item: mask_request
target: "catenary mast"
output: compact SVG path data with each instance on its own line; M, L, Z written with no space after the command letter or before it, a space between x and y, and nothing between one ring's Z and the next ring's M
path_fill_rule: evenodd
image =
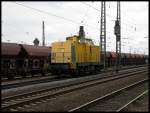
M106 54L106 10L105 1L102 1L101 4L101 17L100 32L100 57L101 55L100 59L101 57L100 62L101 60L104 67L105 70L106 66L106 60L105 62Z
M121 18L120 14L121 16L120 5L120 1L117 1L117 18L115 22L115 24L114 31L116 32L114 32L116 36L116 56L117 54L116 63L116 71L117 73L120 68L120 64L121 50Z

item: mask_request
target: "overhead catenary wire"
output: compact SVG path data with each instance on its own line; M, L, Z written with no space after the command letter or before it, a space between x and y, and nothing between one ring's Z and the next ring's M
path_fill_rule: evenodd
M46 11L35 8L19 3L15 2L11 2L16 4L22 6L26 8L34 10L38 12L52 16L65 20L79 25L82 23L80 22L78 22L74 20L70 19L60 16L57 15L50 12L46 12ZM89 25L84 23L84 27L85 26L95 29L99 31L101 29L94 26ZM112 32L107 31L107 34L109 32L110 33Z
M12 2L18 5L20 5L27 8L37 11L43 13L47 14L51 16L56 16L54 17L60 18L64 20L65 20L78 24L80 24L80 22L77 22L73 20L60 16L57 15L52 13L48 12L35 8L25 5L15 2Z
M100 10L84 2L81 2L84 4L100 12ZM134 22L131 23L131 21L127 20L125 20L134 25L136 25L132 23ZM112 18L115 18L107 14L106 15ZM109 3L109 7L110 9L110 5ZM111 5L111 7L112 7L112 6ZM124 15L124 12L123 13Z
M122 28L127 30L130 31L130 33L133 32L131 33L135 32L136 30L135 29L137 28L124 22L121 23L123 23L129 26L130 26L130 28L132 28L130 29L129 28L129 27L122 26ZM83 3L83 4L88 6L99 12L102 12L100 10L84 2L80 2ZM105 15L113 19L114 19L115 18L107 14ZM134 32L133 30L132 31L130 30L132 29L134 28ZM113 21L114 21L115 20L113 20Z
M131 18L129 21L129 18L125 20L128 21L128 23L135 25L133 18L129 17ZM122 11L122 15L127 16L124 11ZM111 7L115 8L117 7L115 7L111 5ZM109 3L109 7L110 9L110 5ZM131 19L132 19L132 20L131 21Z
M87 9L84 15L83 16L83 20L82 18L81 23L84 23L85 18L87 15L89 8L87 8Z
M15 27L11 24L9 22L9 24L4 21L3 20L3 24L5 24L9 27L7 27L11 32L13 29L14 33L16 31L18 34L18 31L22 33L23 33L28 36L28 35L32 35L34 38L37 37L37 36L30 31L26 31L18 26L16 27ZM9 35L5 35L8 33L3 33L2 37L7 37L5 36L9 37ZM27 42L20 41L17 43L22 43L27 44ZM11 34L10 36L12 36ZM19 28L18 29L18 27L19 27ZM10 41L10 40L9 39L9 41Z
M90 7L99 12L102 12L100 10L84 2L80 2L83 3L85 5ZM133 24L131 25L125 22L122 22L122 23L127 25L133 28L136 24ZM115 19L115 18L106 13L106 17L107 16L113 19L112 21L116 20ZM134 25L134 26L133 27L133 25Z
M91 28L97 29L99 31L99 28L93 26L90 26L90 25L84 25L90 27ZM81 24L81 22L78 22L73 20L73 22L72 23ZM67 19L66 21L70 21L71 22L70 20L68 20L69 19L64 17L65 19ZM40 13L45 13L46 14L45 11L42 10L43 12ZM60 16L57 15L56 16L58 16L58 18L60 18ZM52 16L51 14L48 15ZM114 32L111 33L109 34L112 34L113 35L112 33ZM20 5L20 3L18 3ZM48 11L47 13L49 13ZM109 33L109 31L107 31ZM21 4L24 5L24 4ZM64 19L62 18L62 19ZM16 2L15 2L16 3ZM28 6L29 7L29 6ZM33 10L33 9L32 9ZM34 9L35 10L35 9ZM39 11L38 11L39 12ZM54 15L53 15L54 16ZM72 19L71 20L72 20ZM131 32L131 31L130 31ZM112 36L111 37L112 37Z
M8 25L10 29L11 27L12 30L19 31L26 34L26 35L30 35L30 34L35 37L38 37L30 31L26 31L18 26L17 27L13 27L13 24L12 26L9 22L9 25L7 22L7 27ZM6 24L6 22L3 21L3 24ZM18 27L19 27L19 28L18 29Z
M19 5L20 5L27 8L40 12L51 16L54 16L61 19L72 22L73 23L80 25L82 23L80 22L75 21L71 19L70 19L60 16L57 15L52 13L48 12L35 8L25 5L15 2L11 2L16 4ZM84 24L86 26L99 30L99 28L95 27L90 25Z

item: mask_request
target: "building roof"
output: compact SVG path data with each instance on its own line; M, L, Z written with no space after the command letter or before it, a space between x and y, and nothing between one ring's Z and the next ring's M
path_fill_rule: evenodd
M1 51L2 49L2 55L4 55L17 56L19 53L21 48L20 47L17 43L10 43L2 42Z
M41 56L39 57L44 56L49 56L51 52L51 48L49 47L39 46L29 45L21 44L21 45L25 50L28 54L30 56Z

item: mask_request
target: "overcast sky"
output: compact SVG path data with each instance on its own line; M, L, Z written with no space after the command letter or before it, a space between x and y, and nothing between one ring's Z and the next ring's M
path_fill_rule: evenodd
M94 43L97 45L99 44L100 30L100 24L99 22L100 18L100 14L101 2L2 2L2 42L10 42L32 44L35 37L39 39L41 46L42 38L42 21L45 20L45 28L46 46L50 46L52 42L57 41L64 41L68 36L73 35L77 35L79 30L79 26L83 24L86 33L86 37L93 39ZM122 52L126 52L148 54L148 37L149 39L148 30L148 6L149 8L148 2L121 2L121 30ZM117 2L106 2L106 33L107 51L115 51L115 42L116 38L114 34L114 21L116 18L116 14L117 8L116 10Z

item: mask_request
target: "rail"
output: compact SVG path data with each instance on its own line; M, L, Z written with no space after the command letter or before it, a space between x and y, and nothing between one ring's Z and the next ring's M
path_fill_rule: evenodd
M115 111L118 112L123 111L127 106L134 102L141 97L147 93L148 93L148 90L145 91L141 94L139 95L135 98L123 106L121 107L117 110Z
M145 80L142 80L127 86L120 89L107 94L101 97L97 98L96 99L86 103L82 105L72 109L67 112L73 112L81 110L87 108L92 104L97 103L95 102L101 101L110 97L126 89L133 87L146 81L148 81L148 79L143 79ZM120 111L123 107L119 109L116 111Z
M34 92L32 92L21 95L14 96L5 98L6 99L2 99L2 110L6 110L17 106L22 105L26 103L34 102L34 101L46 99L46 98L55 96L59 95L72 91L83 88L88 87L90 86L99 84L105 82L121 78L133 75L138 73L142 73L146 71L144 70L140 71L133 72L129 74L129 73L123 76L122 75L113 77L111 79L111 77L105 80L94 81L96 82L92 83L89 84L88 82L87 85L84 81L85 84L86 85L82 84L84 85L80 85L82 83L80 83L78 87L77 88L77 84L74 84L74 87L69 85L70 86L65 86L64 88L64 86L55 88L42 90ZM69 88L70 89L65 89L65 88ZM14 103L12 101L13 99ZM46 92L43 92L44 91ZM54 93L51 93L52 92ZM5 104L6 103L8 104Z

